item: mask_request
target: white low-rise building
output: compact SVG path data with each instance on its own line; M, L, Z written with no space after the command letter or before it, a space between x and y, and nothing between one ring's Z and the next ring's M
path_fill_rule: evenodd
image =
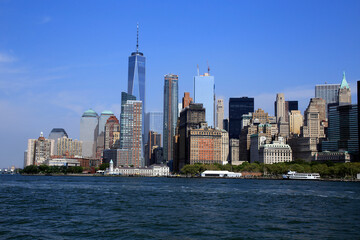
M235 178L240 177L243 175L240 173L238 173L226 171L214 170L207 170L201 173L201 177L224 177Z
M134 176L146 176L150 177L161 176L167 176L170 174L169 167L166 165L151 165L151 166L143 168L124 167L114 168L111 171L111 167L105 171L105 174L109 175L113 175Z
M52 158L44 161L44 164L50 166L80 166L80 161L76 160L76 159L58 158Z

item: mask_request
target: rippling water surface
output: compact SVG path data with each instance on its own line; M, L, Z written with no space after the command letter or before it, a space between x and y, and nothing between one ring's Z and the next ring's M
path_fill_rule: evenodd
M348 239L359 238L360 208L360 182L329 182L227 179L140 178L109 177L31 176L9 176L1 175L0 180L0 239L12 238L17 239L183 239L244 239L265 238L288 239Z

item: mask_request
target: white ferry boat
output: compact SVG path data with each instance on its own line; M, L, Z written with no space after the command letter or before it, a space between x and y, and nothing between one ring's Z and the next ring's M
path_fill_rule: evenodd
M289 171L288 173L283 175L283 179L303 180L319 180L320 178L320 174L318 173L298 173L294 171Z

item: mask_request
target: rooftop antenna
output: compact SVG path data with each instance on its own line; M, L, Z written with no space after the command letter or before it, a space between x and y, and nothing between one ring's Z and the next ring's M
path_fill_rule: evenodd
M208 72L209 75L210 73L210 68L207 60Z
M136 52L138 52L138 48L139 46L138 42L139 32L139 25L137 22L137 41L136 48Z
M197 75L199 76L200 75L199 72L199 65L197 63Z

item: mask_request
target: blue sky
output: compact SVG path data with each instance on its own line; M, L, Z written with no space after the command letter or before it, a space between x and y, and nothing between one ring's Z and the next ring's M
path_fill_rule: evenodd
M127 61L136 44L136 23L140 23L140 49L147 58L146 68L147 94L147 111L162 111L163 85L163 75L170 73L179 74L179 97L186 91L193 92L193 77L196 73L196 64L200 65L200 72L206 72L208 60L210 67L210 74L215 76L216 94L227 102L229 97L247 96L255 97L255 108L261 107L273 115L273 103L278 92L283 92L287 100L298 100L301 110L305 109L310 98L314 96L314 85L324 83L340 83L343 69L352 88L354 104L356 95L356 81L360 79L360 13L360 1L161 1L22 1L0 0L0 108L1 116L0 133L0 167L16 166L23 167L23 153L27 146L27 138L37 138L42 130L47 137L53 127L64 127L71 138L78 139L80 118L83 111L92 108L98 112L111 109L118 117L120 110L120 93L127 90Z

